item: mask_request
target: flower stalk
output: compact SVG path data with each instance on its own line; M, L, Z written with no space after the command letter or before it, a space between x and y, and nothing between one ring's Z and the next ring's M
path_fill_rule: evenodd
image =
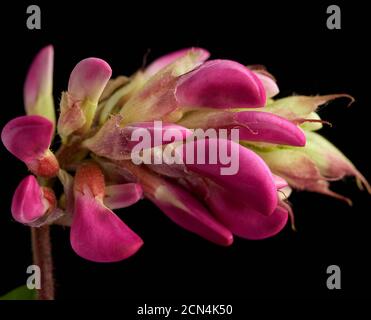
M32 247L33 257L33 264L39 266L41 273L41 288L37 290L37 300L54 300L55 296L55 287L54 282L53 267L52 250L50 236L50 225L45 225L40 227L32 227L31 230Z

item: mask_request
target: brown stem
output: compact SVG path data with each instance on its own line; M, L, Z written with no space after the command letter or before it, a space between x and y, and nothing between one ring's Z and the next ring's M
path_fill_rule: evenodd
M41 271L41 289L37 290L37 294L38 300L54 300L54 287L53 268L53 264L51 251L50 232L50 227L47 225L40 227L31 227L32 242L33 260L35 265L39 266Z

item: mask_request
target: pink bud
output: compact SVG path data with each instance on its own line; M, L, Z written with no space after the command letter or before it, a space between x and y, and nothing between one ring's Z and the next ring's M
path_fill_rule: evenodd
M55 116L54 103L52 94L53 80L53 70L54 52L53 47L50 45L41 50L34 59L27 75L24 86L24 102L27 115L40 115L46 117L54 124L55 120Z
M64 142L71 133L79 130L79 134L85 133L90 128L94 118L98 102L101 95L112 74L112 71L109 65L103 60L96 58L88 58L79 62L75 67L71 73L68 86L68 92L63 94L61 102L61 113L58 122L58 132L62 137Z
M198 68L182 76L177 83L176 92L176 98L180 106L197 108L198 107L223 108L250 108L261 107L265 105L266 99L265 91L261 82L254 73L244 66L234 61L226 60L210 60L202 65Z
M92 103L97 103L107 83L111 76L112 71L108 63L101 59L95 58L88 58L79 62L75 67L71 73L68 86L68 91L75 101L82 101L88 99Z

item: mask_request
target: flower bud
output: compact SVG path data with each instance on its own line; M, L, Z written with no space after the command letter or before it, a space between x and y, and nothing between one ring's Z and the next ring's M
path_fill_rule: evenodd
M207 50L200 48L185 48L187 49L183 49L173 52L172 52L161 57L152 62L145 70L145 75L148 79L149 78L158 72L178 59L185 56L187 54L192 53L196 53L198 57L199 62L201 63L209 58L210 54Z
M38 115L46 117L52 122L53 126L55 125L55 115L54 102L52 93L53 83L53 69L54 51L52 46L50 45L41 50L34 59L28 72L24 86L24 101L26 113L29 115Z
M79 62L75 67L71 73L68 86L68 92L64 93L61 102L61 113L58 122L58 132L64 140L72 133L78 131L77 133L81 134L85 133L90 129L97 107L99 99L112 73L110 66L103 60L96 58L88 58Z

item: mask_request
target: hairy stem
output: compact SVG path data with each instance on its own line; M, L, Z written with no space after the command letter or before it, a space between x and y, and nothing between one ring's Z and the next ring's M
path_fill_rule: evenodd
M54 300L54 289L53 266L52 255L51 250L50 233L50 229L49 225L45 225L41 227L31 227L32 241L33 263L40 267L41 273L41 288L37 290L37 294L38 300Z

